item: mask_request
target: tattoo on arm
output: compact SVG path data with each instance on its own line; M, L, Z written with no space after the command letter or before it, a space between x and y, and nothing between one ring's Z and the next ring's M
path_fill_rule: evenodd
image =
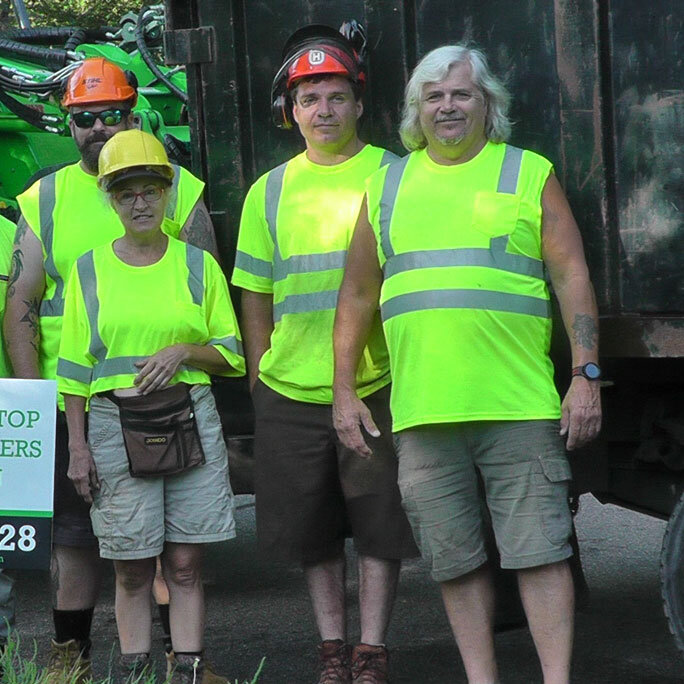
M17 224L14 239L14 245L18 246L21 241L26 233L29 227L27 221L21 215Z
M24 302L27 307L26 314L19 320L23 323L27 323L31 331L31 336L30 343L37 354L39 351L39 343L40 339L39 326L39 319L40 299L34 298Z
M597 334L597 329L593 317L587 314L576 314L574 322L572 326L573 332L573 339L574 343L580 345L588 350L592 350L596 348Z
M23 270L23 252L15 246L14 250L11 257L10 271L8 283L7 297L9 298L13 297L15 293L15 289L14 285L19 278Z
M206 211L202 208L198 208L194 213L192 220L184 229L185 236L188 243L207 251L215 253L216 251L215 240L210 219Z

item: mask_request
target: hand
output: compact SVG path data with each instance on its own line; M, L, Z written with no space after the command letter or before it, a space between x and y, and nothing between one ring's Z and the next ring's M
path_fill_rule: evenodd
M601 413L600 385L598 381L590 381L582 377L574 377L561 406L562 412L560 424L560 432L561 436L567 435L567 449L572 450L583 446L596 437L601 429Z
M140 372L134 380L140 394L145 395L166 387L188 355L184 345L176 344L162 349L144 361L135 362L135 366L140 368Z
M70 457L67 475L74 485L79 495L89 504L93 501L93 492L99 490L100 486L99 480L94 462L89 447L84 443L76 447L69 446Z
M379 437L381 433L374 422L370 411L364 403L353 391L336 391L333 404L333 424L343 445L364 457L370 457L373 453L364 438L360 429L361 424L372 437Z

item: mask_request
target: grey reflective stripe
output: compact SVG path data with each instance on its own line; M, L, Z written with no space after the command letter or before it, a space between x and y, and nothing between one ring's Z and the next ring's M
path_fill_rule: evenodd
M207 343L210 345L219 345L224 347L228 350L233 352L241 356L244 355L242 343L234 336L228 336L223 338L216 338L212 339Z
M84 299L88 319L90 327L91 335L89 350L93 357L100 363L105 359L107 350L100 336L98 328L99 306L99 300L97 294L97 279L95 271L92 251L85 254L77 260L77 267L81 289Z
M514 194L516 193L522 158L523 150L506 144L504 157L501 168L497 190L498 193Z
M382 156L380 163L379 168L381 168L389 164L400 160L402 158L388 150L385 150Z
M449 267L474 266L492 268L537 278L544 280L544 266L541 260L518 254L505 252L510 237L506 235L491 239L490 248L469 248L426 250L416 251L399 254L392 257L385 263L383 269L384 277L388 278L398 273L417 269Z
M269 172L266 182L265 195L265 216L269 231L275 246L276 253L278 252L276 227L279 202L282 190L284 174L288 163L287 161Z
M344 268L346 261L347 250L340 250L331 252L315 254L293 255L284 260L277 261L274 276L275 281L281 280L291 274L309 273Z
M171 219L174 219L176 212L178 201L178 189L181 173L181 167L172 163L174 171L174 175L169 195L169 200L166 209L166 216Z
M63 316L64 308L64 299L55 297L55 298L48 300L42 300L40 305L39 314L42 317L59 316Z
M272 274L273 268L271 262L259 259L239 250L236 250L235 267L256 276L272 279Z
M534 297L486 290L450 289L446 290L430 290L415 292L399 295L388 300L381 306L382 320L386 321L395 316L411 312L435 309L463 309L490 310L515 313L547 318L551 317L551 309L549 300Z
M55 283L55 291L52 299L41 303L40 316L62 316L64 304L63 298L64 284L62 277L57 270L54 262L53 245L54 219L53 215L56 204L56 173L41 178L39 186L39 211L40 235L46 254L44 267L46 272Z
M285 314L307 313L315 311L319 311L335 309L337 302L338 290L331 290L313 293L290 295L286 297L283 301L274 305L274 322L278 322Z
M86 384L90 384L92 376L92 368L61 358L58 359L57 370L57 375L62 377L80 382Z
M109 377L119 375L139 374L140 369L135 366L135 363L147 360L150 356L129 356L125 357L116 357L105 359L96 364L93 369L93 381L103 377Z
M390 226L400 182L410 156L408 155L394 163L390 164L387 169L382 192L380 203L379 221L381 234L381 247L385 257L387 259L394 255L390 239Z
M203 274L204 276L204 261L203 250L186 243L186 264L189 270L188 279L188 285L192 298L194 304L202 305L204 293Z

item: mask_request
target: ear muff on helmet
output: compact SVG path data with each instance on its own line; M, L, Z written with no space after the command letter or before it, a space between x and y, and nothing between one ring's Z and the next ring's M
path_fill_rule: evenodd
M300 29L290 36L283 49L283 63L273 79L271 91L271 112L274 125L279 128L289 130L294 124L292 109L293 104L288 91L293 83L308 76L331 74L343 75L349 78L356 90L362 90L365 85L366 77L361 57L352 44L345 36L331 27L323 25L310 25Z

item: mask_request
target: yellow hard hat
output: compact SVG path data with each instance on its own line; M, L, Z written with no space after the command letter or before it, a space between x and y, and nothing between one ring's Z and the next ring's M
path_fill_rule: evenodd
M169 161L163 145L155 136L138 129L130 129L117 133L105 143L99 155L98 172L98 187L108 191L112 185L126 179L138 177L159 177L170 183L173 179L175 171Z

